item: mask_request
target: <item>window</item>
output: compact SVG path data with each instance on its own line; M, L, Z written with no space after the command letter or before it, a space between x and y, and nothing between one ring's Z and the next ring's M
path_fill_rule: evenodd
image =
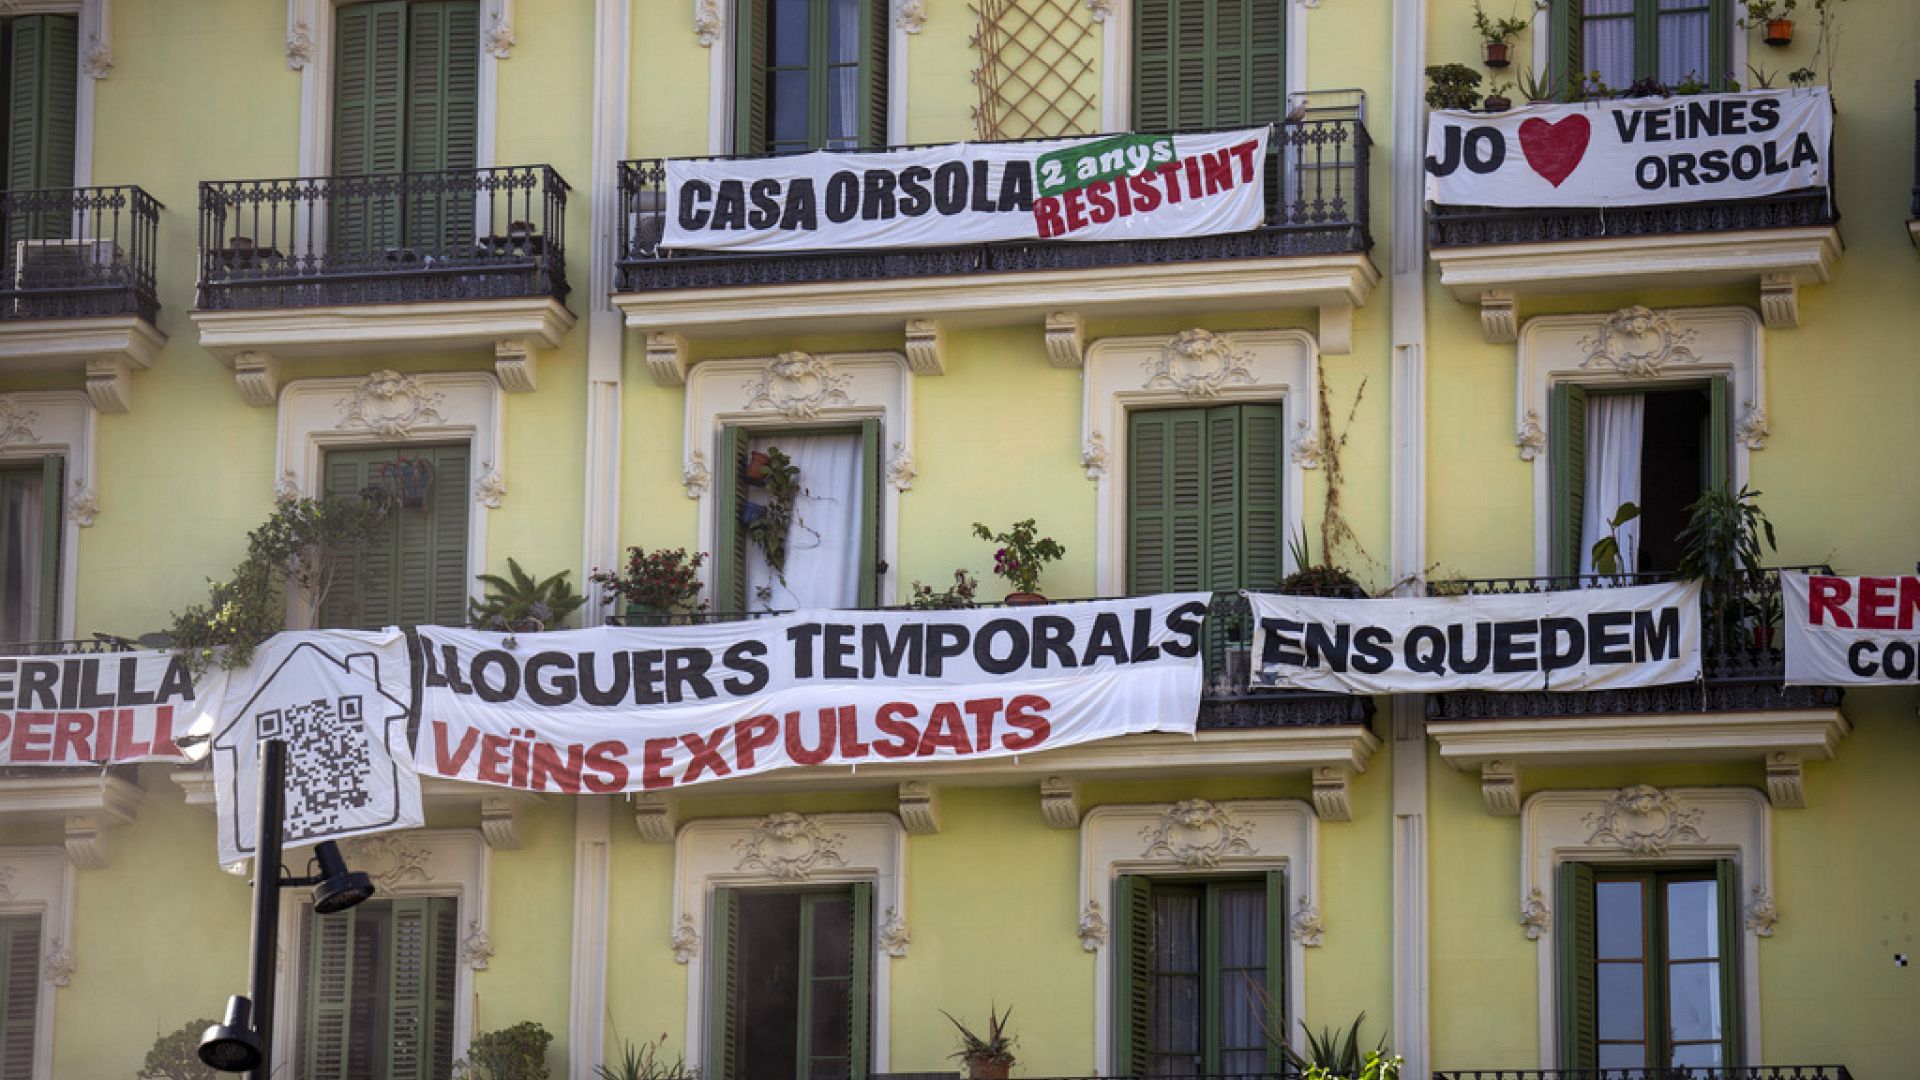
M41 921L38 915L0 916L0 1080L32 1080L33 1072L41 962Z
M782 611L813 607L828 608L870 607L877 603L879 574L880 421L872 419L843 427L815 427L777 431L730 426L722 429L720 461L731 465L721 470L716 487L718 512L714 604L719 611ZM753 534L753 524L763 519L776 499L762 474L766 463L761 458L777 449L797 468L798 493L786 539L784 566L775 568Z
M72 188L74 179L75 148L78 17L49 14L14 17L0 27L0 52L6 58L6 184L9 191ZM8 220L6 239L9 249L19 240L66 238L71 227L67 213L43 209Z
M735 151L743 154L788 153L822 149L878 148L887 144L889 6L884 0L737 0Z
M1183 1076L1262 1073L1282 1068L1279 1047L1268 1044L1267 1030L1285 1030L1283 1002L1285 885L1282 871L1269 871L1263 877L1208 880L1159 879L1125 874L1117 882L1115 1073L1121 1075Z
M1592 544L1609 533L1609 524L1619 506L1630 501L1642 509L1641 517L1618 530L1624 571L1662 571L1676 568L1681 552L1677 537L1688 521L1687 508L1704 489L1725 486L1729 475L1728 382L1723 376L1700 383L1668 389L1603 391L1572 384L1555 385L1552 390L1553 529L1554 573L1561 575L1595 572L1591 559Z
M723 887L714 889L713 974L709 992L707 1074L718 1080L865 1080L869 1071L869 1020L872 974L872 883L821 890L740 889Z
M1723 90L1729 77L1729 29L1732 24L1727 0L1553 0L1554 82L1563 89L1596 72L1607 87L1622 91L1641 79L1653 79L1670 86L1693 76Z
M50 455L33 464L0 468L0 552L0 640L17 642L58 638L59 564L63 517L61 506L63 459Z
M1286 0L1139 0L1133 15L1133 128L1144 131L1183 131L1281 121L1285 115L1284 44Z
M301 1080L445 1080L452 1074L458 904L452 897L372 900L342 912L317 917L310 907L304 908L302 937L307 961L297 1040Z
M1670 1066L1729 1066L1739 1064L1738 891L1734 863L1725 859L1703 867L1618 870L1568 862L1560 866L1562 1065L1567 1068L1662 1068Z
M395 491L403 471L417 478L424 465L425 489L418 499L394 498L385 531L360 558L340 560L319 605L321 626L368 629L423 624L464 625L469 592L468 549L469 450L468 446L329 450L323 459L324 496L354 497L370 486Z

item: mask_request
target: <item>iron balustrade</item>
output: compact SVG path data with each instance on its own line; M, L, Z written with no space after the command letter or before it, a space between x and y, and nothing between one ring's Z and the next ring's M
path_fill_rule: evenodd
M1498 208L1463 206L1433 206L1428 213L1428 244L1435 248L1497 244L1530 243L1832 225L1839 221L1838 209L1825 190L1746 199L1600 208Z
M106 654L133 651L141 646L132 640L97 633L93 638L15 642L0 642L0 657L26 657Z
M133 315L152 323L157 319L156 257L158 218L163 205L137 186L121 186L0 191L0 223L4 223L4 254L0 256L0 319L38 319Z
M1364 124L1358 118L1289 120L1270 125L1265 217L1253 231L1218 235L1119 241L1028 240L904 249L729 253L664 249L667 158L648 158L621 162L618 179L626 227L617 258L618 291L896 278L956 274L1073 269L1215 260L1352 253L1370 251L1368 179L1371 142ZM672 159L684 161L752 160L769 154ZM885 147L909 151L921 145Z
M1454 692L1428 695L1427 715L1430 720L1459 720L1795 709L1839 706L1843 691L1833 686L1784 686L1784 641L1775 625L1782 609L1780 571L1831 572L1826 566L1768 568L1755 575L1739 574L1731 584L1731 597L1718 618L1712 610L1702 610L1702 680L1698 683L1596 691ZM1676 580L1672 573L1656 572L1613 575L1568 575L1434 581L1425 585L1428 596L1520 595L1559 590L1653 584ZM1711 602L1703 591L1703 609Z
M569 186L550 165L261 180L201 181L199 225L199 307L218 310L533 297L566 300L565 215Z
M1615 1068L1523 1069L1479 1069L1436 1071L1432 1074L1433 1080L1852 1080L1845 1065L1757 1065L1753 1066L1682 1066Z

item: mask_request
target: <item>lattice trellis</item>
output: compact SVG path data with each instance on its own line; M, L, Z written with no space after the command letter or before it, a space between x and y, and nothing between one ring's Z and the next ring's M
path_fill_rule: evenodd
M973 111L976 136L983 140L1062 136L1093 133L1098 130L1096 53L1097 29L1083 0L980 0L972 6L979 28L970 41L980 56L973 78L979 100Z

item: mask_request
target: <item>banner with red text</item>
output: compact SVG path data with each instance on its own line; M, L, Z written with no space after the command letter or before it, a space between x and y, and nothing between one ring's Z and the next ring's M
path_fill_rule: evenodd
M1594 208L1746 199L1829 187L1832 107L1826 87L1782 91L1605 100L1562 105L1531 105L1495 114L1449 111L1431 112L1427 137L1426 200L1444 206Z
M177 720L198 712L195 682L184 662L167 652L131 651L99 654L0 657L0 766L76 766L180 759L182 754L172 741Z
M662 628L598 628L515 636L443 627L420 627L421 711L416 750L418 773L539 792L569 793L662 790L800 765L857 766L1007 757L1140 732L1193 732L1203 680L1201 634L1210 594L1171 594L1134 599L956 611L808 611L745 621Z
M763 251L930 247L1017 240L1129 240L1184 237L1252 230L1265 221L1264 167L1270 127L1199 134L1128 134L1016 143L964 143L882 152L820 152L756 159L669 159L666 170L664 249Z
M1920 685L1920 576L1844 576L1781 572L1786 685Z

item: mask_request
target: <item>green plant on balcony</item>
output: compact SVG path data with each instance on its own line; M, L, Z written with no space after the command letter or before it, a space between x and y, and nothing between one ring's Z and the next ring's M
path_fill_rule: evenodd
M1030 518L1015 523L1007 530L996 533L984 524L976 522L972 530L978 538L998 543L1000 547L995 552L994 572L1008 581L1015 590L1006 598L1011 602L1038 602L1045 599L1038 592L1040 575L1045 565L1064 556L1065 548L1050 537L1038 537L1035 519Z
M1488 16L1479 0L1475 0L1473 20L1476 29L1483 39L1483 60L1490 69L1504 68L1511 63L1511 43L1513 38L1530 27L1530 21L1516 16L1496 19Z
M1558 85L1547 72L1536 73L1531 66L1524 65L1516 72L1516 90L1530 103L1540 103L1552 101L1558 94Z
M939 591L917 580L912 583L910 597L905 607L915 610L944 610L976 608L975 598L978 586L978 580L963 569L956 569L953 575L953 584Z
M684 548L649 551L637 546L629 546L624 571L594 569L587 580L602 587L602 603L625 602L628 614L664 615L704 610L707 605L700 597L702 587L699 572L709 555L705 552L688 553Z
M553 1035L537 1022L525 1021L507 1028L476 1034L472 1039L466 1056L453 1067L454 1080L549 1080L551 1074L545 1056Z
M1707 92L1710 88L1707 82L1700 78L1697 72L1691 70L1672 88L1675 94L1683 96L1692 96ZM1732 88L1738 90L1737 85Z
M637 1045L627 1041L623 1045L621 1058L611 1063L603 1063L595 1066L595 1080L697 1080L700 1071L687 1065L683 1055L676 1055L670 1063L664 1056L667 1036L663 1033L658 1040L643 1042Z
M584 597L573 590L565 570L542 580L526 573L513 558L508 558L508 577L491 574L475 576L487 589L483 600L469 600L469 622L474 628L514 632L535 632L556 627L586 602Z
M1315 562L1310 551L1310 543L1303 531L1288 537L1288 548L1294 570L1279 581L1277 591L1283 594L1326 597L1361 598L1367 595L1365 588L1348 568L1333 561L1331 553L1325 546L1319 562Z
M1450 63L1426 67L1425 73L1431 83L1424 97L1430 108L1437 110L1473 110L1482 99L1478 89L1483 79L1480 73L1463 64Z
M1688 509L1689 520L1678 536L1682 551L1677 570L1681 577L1700 581L1707 620L1704 627L1708 652L1723 652L1731 648L1743 625L1754 624L1762 614L1756 595L1763 593L1764 553L1777 550L1774 528L1756 502L1761 493L1743 486L1737 493L1724 487L1706 490Z
M808 493L801 483L799 467L778 446L768 446L762 461L759 451L750 458L744 478L749 485L764 488L770 498L765 502L749 500L741 506L741 524L750 540L761 549L769 567L782 587L786 585L786 567L791 533L795 527L812 532L798 516L797 508L799 499ZM764 603L771 599L771 588L762 587L760 598Z
M1596 573L1605 576L1614 576L1628 571L1638 563L1630 544L1623 550L1619 536L1619 530L1640 516L1641 511L1637 504L1629 501L1621 504L1608 522L1608 533L1595 541L1590 552L1590 561Z
M203 1064L198 1057L198 1047L205 1030L219 1022L208 1017L189 1021L175 1030L159 1035L147 1053L141 1068L135 1075L135 1080L213 1080L221 1075Z
M1005 1080L1014 1061L1011 1049L1017 1040L1006 1030L1006 1022L1011 1016L1011 1007L998 1015L990 1003L989 1018L984 1035L975 1032L959 1019L944 1010L940 1010L956 1028L961 1040L960 1049L948 1056L961 1060L966 1067L969 1080Z

